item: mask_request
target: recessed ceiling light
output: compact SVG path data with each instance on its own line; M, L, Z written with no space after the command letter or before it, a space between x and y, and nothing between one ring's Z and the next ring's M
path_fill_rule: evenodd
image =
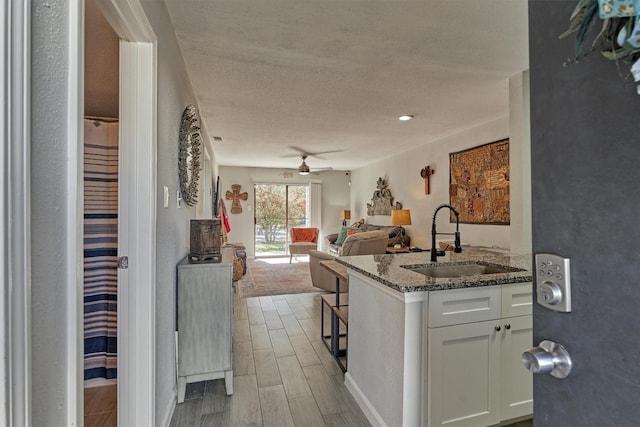
M398 118L401 121L408 121L414 118L414 116L412 115L403 115Z

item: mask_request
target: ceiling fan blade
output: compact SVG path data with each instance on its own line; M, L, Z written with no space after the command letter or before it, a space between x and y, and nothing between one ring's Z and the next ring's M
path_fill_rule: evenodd
M318 156L320 156L326 154L342 152L345 150L332 150L316 152L311 152L295 146L289 146L288 148L298 152L298 154L288 155L282 156L285 158L297 157L304 156L322 158Z

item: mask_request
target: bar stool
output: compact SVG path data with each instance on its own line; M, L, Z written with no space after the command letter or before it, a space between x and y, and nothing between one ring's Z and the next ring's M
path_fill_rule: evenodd
M348 293L340 293L340 285L341 281L348 284L348 276L347 267L333 260L320 261L320 265L336 276L336 290L335 294L330 294L322 295L321 316L321 338L336 360L344 373L347 369L348 328ZM324 329L324 308L325 304L331 311L331 333L327 335ZM345 333L340 334L340 321L345 325ZM345 338L345 346L340 349L340 337Z

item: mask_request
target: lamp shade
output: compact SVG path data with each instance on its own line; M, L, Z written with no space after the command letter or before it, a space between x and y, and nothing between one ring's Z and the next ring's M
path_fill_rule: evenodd
M391 219L392 225L398 226L407 225L411 225L411 219L410 210L403 210L395 209L391 211Z
M339 213L339 219L343 220L348 219L350 219L350 210L340 210Z

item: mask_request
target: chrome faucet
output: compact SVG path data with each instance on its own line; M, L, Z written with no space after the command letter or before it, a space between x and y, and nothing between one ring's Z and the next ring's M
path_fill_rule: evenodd
M447 204L442 204L436 208L433 216L432 225L432 231L431 262L437 262L437 256L445 256L445 251L440 251L436 249L436 235L440 234L443 235L454 235L454 252L458 253L462 252L460 241L459 224L459 213L451 205ZM456 219L456 229L455 233L437 233L436 228L436 216L438 211L443 208L447 208L451 210L455 215Z

